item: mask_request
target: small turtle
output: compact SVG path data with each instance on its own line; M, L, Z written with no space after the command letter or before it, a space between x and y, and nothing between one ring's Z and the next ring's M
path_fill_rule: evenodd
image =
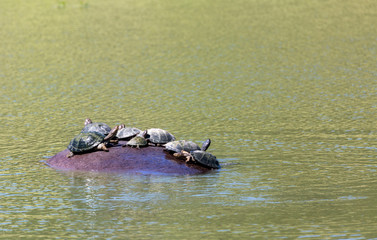
M179 157L183 156L186 157L186 162L195 162L206 167L216 169L220 169L221 167L218 161L215 156L207 152L200 150L196 150L191 152L190 153L186 151L181 151L181 153L175 153L174 156Z
M81 133L94 132L98 132L106 136L107 135L110 133L111 129L107 124L98 122L93 123L91 119L89 118L88 117L85 121L85 126L82 130Z
M201 148L195 143L191 141L181 140L169 142L170 143L165 144L165 150L172 152L179 153L183 150L184 151L189 152L193 151L198 150L206 151L210 145L211 141L210 139L207 139L203 144Z
M143 133L145 138L150 142L156 145L160 146L167 143L175 140L175 137L167 131L162 129L156 128L150 128L152 129L148 129Z
M123 146L123 147L127 146L134 147L138 148L147 146L148 144L147 140L142 136L140 135L138 135L136 136L131 139L124 145Z
M118 139L121 139L128 140L134 137L143 131L140 130L140 129L132 127L126 127L123 125L122 124L119 130L118 129L117 135L116 135Z
M82 153L91 151L96 149L105 151L109 151L106 146L106 145L110 140L111 138L115 136L118 129L118 126L114 127L107 136L97 132L87 132L81 133L74 137L70 142L67 148L70 152L67 155L67 157L72 157L76 153Z
M169 142L164 145L166 150L170 152L180 153L183 150L189 152L196 150L200 150L200 147L195 143L191 141L182 140L179 140L175 141Z

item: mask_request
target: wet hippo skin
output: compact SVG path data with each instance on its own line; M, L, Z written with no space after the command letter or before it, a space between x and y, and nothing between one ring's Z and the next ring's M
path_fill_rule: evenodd
M179 175L198 174L205 173L212 170L192 163L187 163L183 160L177 159L170 154L163 150L163 147L158 147L150 146L140 149L120 146L126 142L121 142L120 144L109 148L109 152L99 151L76 155L70 158L66 156L69 152L67 148L46 161L49 166L59 170L82 171L115 172L143 173L150 174L168 174Z

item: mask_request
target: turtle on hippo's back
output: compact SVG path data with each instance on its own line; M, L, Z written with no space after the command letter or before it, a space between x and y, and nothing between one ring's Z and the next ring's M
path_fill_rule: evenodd
M117 136L118 139L127 140L128 140L134 137L142 132L140 129L133 127L127 127L123 124L121 125L120 125L119 129L116 136Z
M139 148L141 147L145 147L148 146L148 141L145 139L143 135L140 134L136 136L131 139L124 145L123 146L123 147L127 146Z
M199 150L206 151L209 147L211 143L211 141L210 139L206 139L208 140L204 141L201 148L195 143L191 141L182 140L172 141L165 144L165 150L174 153L179 153L182 151L190 152L192 151Z
M172 134L165 130L157 128L149 128L151 129L147 129L143 134L147 141L157 146L162 146L162 145L175 140L175 138Z
M214 155L205 151L200 150L196 150L194 151L189 152L185 151L181 151L181 153L174 153L174 156L179 157L186 157L186 162L190 162L197 163L200 165L207 167L207 168L220 169L221 167L218 161Z
M97 132L102 134L106 136L110 133L111 129L107 124L99 122L91 122L93 121L89 118L87 118L84 123L85 125L81 132L84 133L93 132Z
M82 132L73 138L70 142L67 148L70 152L67 155L67 157L71 157L75 155L73 154L78 154L92 151L97 150L109 151L107 147L106 146L107 142L108 144L112 138L115 137L118 130L118 126L116 126L106 135L104 135L98 132Z
M193 142L189 141L183 141L185 140L171 142L166 144L165 146L169 151L176 152L172 155L179 158L182 157L186 157L186 162L192 162L207 167L207 168L220 169L221 167L216 157L210 153L206 152L209 147L211 143L211 139L206 139L208 140L204 141L201 148Z

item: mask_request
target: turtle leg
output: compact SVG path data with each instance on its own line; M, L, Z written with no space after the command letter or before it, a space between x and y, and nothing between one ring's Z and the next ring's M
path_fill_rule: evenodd
M115 137L119 128L119 126L115 126L110 132L104 139L105 141L110 140L114 137Z
M107 152L110 150L106 147L105 143L102 143L98 145L97 148L98 150L102 150Z
M208 139L204 141L201 148L202 151L206 151L209 147L211 143L211 141L212 140Z
M182 152L175 153L172 155L178 158L184 158L182 157L186 158L189 153L183 150L180 151Z
M70 158L74 156L74 153L70 151L66 156L68 158Z
M183 150L182 149L180 153L177 153L173 154L174 156L181 157L186 157L186 161L184 162L188 162L192 160L193 160L193 159L192 155L188 152Z

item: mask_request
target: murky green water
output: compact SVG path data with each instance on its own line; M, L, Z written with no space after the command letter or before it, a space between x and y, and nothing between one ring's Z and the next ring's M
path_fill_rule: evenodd
M3 0L0 4L0 110L0 238L61 239L197 239L302 238L339 239L343 238L364 239L377 238L377 125L377 5L375 1L300 1L296 0L248 1L185 1L119 0L109 1L37 0L33 1ZM80 130L86 117L112 125L126 123L140 128L157 127L169 130L179 138L199 142L209 137L213 140L210 150L221 162L237 163L210 174L199 176L120 175L91 173L62 173L44 166L43 160L64 149L72 136Z

